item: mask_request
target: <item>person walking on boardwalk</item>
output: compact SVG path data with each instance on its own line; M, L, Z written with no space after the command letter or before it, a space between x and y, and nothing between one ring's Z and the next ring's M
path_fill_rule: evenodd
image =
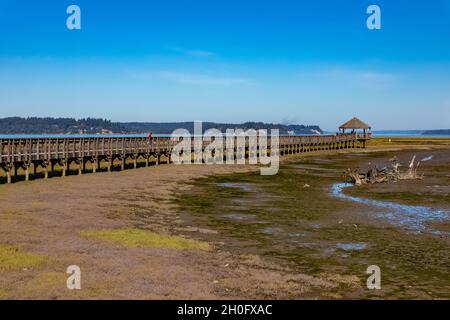
M151 132L150 131L147 135L147 143L148 145L152 145L153 137L153 133Z

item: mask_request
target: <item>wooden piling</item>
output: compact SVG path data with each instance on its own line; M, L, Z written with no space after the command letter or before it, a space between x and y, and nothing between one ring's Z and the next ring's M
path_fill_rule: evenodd
M26 166L25 171L25 181L29 181L29 166Z
M12 183L12 176L11 178L12 173L11 172L12 169L9 165L6 169L7 179L7 183L10 184Z

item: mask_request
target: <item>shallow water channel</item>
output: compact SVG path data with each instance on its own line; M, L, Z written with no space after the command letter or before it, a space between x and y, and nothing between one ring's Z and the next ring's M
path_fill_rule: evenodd
M449 211L421 206L406 205L393 202L383 201L346 195L343 189L353 187L353 185L348 183L336 183L331 188L331 194L338 198L378 208L380 210L375 214L378 218L386 220L393 225L415 232L429 232L435 234L442 234L446 232L432 229L428 226L428 222L441 222L449 219L450 215Z

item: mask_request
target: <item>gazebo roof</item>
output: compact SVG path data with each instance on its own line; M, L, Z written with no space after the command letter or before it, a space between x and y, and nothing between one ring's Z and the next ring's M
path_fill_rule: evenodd
M338 128L343 129L371 129L371 127L370 126L359 119L355 117L343 124Z

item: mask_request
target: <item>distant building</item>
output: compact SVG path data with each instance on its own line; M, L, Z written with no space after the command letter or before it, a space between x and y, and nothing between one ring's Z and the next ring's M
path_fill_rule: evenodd
M114 133L110 130L106 129L101 129L101 134L111 134Z

